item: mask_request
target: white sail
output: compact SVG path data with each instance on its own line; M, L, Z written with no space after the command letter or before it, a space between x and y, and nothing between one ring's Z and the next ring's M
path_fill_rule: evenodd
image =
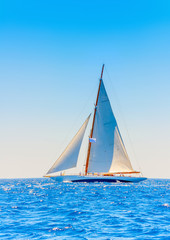
M90 116L90 114L82 126L69 144L65 150L61 155L56 161L54 164L47 173L48 174L49 174L65 170L76 167L79 153L81 145L84 135L86 129Z
M117 127L115 128L114 137L114 144L113 157L111 166L109 172L113 173L126 172L132 172L134 171L132 167L131 163L128 156L124 145Z
M97 173L104 172L112 172L133 171L133 170L128 157L120 135L118 129L117 123L112 111L111 105L106 92L102 79L101 78L101 82L96 112L93 132L92 137L96 139L97 142L91 143L91 148L89 160L88 173L99 172Z
M117 124L113 114L109 100L102 80L101 81L100 90L99 92L98 103L96 107L96 112L94 126L92 138L93 138L97 139L95 143L91 143L91 148L89 162L88 172L108 172L110 168L113 156L113 151L114 137L113 139L114 134L114 130Z

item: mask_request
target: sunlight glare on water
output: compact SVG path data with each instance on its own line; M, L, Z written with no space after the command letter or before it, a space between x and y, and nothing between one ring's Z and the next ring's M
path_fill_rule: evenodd
M0 239L170 239L170 194L169 190L170 186L170 180L155 180L151 179L140 183L136 183L132 184L128 183L58 183L48 179L12 179L8 180L0 180Z

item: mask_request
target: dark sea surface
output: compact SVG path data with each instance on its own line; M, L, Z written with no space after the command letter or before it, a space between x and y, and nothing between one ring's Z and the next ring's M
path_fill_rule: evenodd
M0 179L0 239L80 239L170 239L170 180L162 180L152 179L139 183L58 183L48 179L14 179L4 180Z

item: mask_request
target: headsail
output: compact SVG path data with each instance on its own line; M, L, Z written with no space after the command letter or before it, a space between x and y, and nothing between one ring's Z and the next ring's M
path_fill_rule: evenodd
M79 153L81 145L84 135L86 129L90 116L90 114L82 126L69 144L65 150L56 161L54 164L47 173L48 174L50 174L56 172L61 171L75 167L76 167Z
M132 172L134 171L132 167L131 163L128 156L124 145L117 127L115 127L114 136L114 145L113 154L113 158L111 166L109 170L109 172L115 173L124 172Z
M104 85L103 81L101 76L99 87L98 100L96 103L96 107L94 117L94 124L92 130L91 138L96 138L96 143L90 143L90 149L88 165L86 172L91 173L96 172L100 173L101 172L132 172L133 170L124 145L118 129L118 126L111 107ZM103 67L102 72L103 74Z
M108 172L110 168L112 161L113 155L114 137L114 131L117 124L113 114L109 100L103 83L102 79L101 79L99 95L98 99L98 103L96 107L96 112L94 126L92 138L96 138L96 142L91 144L91 149L90 153L89 162L88 172Z

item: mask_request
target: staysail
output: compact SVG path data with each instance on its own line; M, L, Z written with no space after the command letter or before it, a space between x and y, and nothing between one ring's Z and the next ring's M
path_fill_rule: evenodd
M61 171L75 167L76 167L79 153L81 145L84 135L86 129L90 116L90 114L82 126L69 144L65 150L56 161L54 164L47 173L47 174L51 174L52 173Z
M88 164L87 173L120 172L130 172L134 171L129 160L126 150L119 132L118 126L112 110L108 96L106 91L104 85L102 78L101 77L99 87L98 100L96 106L94 117L94 125L92 129L93 131L91 137L96 139L95 143L90 143L90 150Z
M113 173L130 172L134 172L129 158L122 140L118 129L119 128L115 127L114 136L114 142L113 157L111 167L110 166L109 172Z

